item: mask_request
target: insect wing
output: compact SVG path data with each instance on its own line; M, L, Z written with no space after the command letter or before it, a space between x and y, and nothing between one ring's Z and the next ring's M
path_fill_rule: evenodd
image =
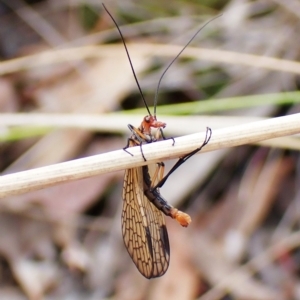
M170 250L168 236L163 214L145 197L143 190L143 180L142 167L125 170L123 193L122 232L125 245L133 261L140 272L147 278L152 278L162 276L168 269L170 257Z

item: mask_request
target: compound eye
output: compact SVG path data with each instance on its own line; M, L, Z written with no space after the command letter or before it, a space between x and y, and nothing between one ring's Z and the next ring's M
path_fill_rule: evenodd
M151 118L151 116L147 115L149 116L145 116L144 121L148 123L150 122Z

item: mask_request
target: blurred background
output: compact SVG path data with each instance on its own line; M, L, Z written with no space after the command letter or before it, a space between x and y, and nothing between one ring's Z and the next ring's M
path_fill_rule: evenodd
M122 241L121 226L123 171L59 185L27 194L1 199L0 210L0 299L76 299L273 299L300 299L299 265L300 259L299 205L300 145L297 137L288 137L256 145L249 145L197 155L177 170L161 190L162 195L173 205L190 214L193 222L187 229L166 217L171 249L170 268L163 277L149 281L140 274L132 262ZM130 135L127 123L138 127L146 111L136 85L118 32L99 1L30 0L0 0L0 111L9 117L9 126L1 121L0 167L3 175L115 150L125 146ZM300 66L297 62L300 54L300 2L296 0L213 0L208 1L186 0L160 1L106 0L105 5L117 21L127 42L133 63L148 104L152 106L158 80L168 64L204 23L222 13L220 17L208 24L169 70L162 81L159 92L157 114L159 120L167 122L166 135L174 137L204 130L208 126L214 129L297 112L299 103ZM72 123L64 124L62 113L74 116ZM98 116L97 123L88 127L89 116ZM21 127L20 116L14 113L24 113Z

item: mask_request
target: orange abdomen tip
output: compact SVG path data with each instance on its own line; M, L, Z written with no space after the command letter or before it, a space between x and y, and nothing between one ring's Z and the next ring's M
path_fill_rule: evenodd
M174 209L172 216L175 219L179 222L181 226L186 227L190 224L192 220L191 221L191 217L187 214L183 212L176 209L176 212Z

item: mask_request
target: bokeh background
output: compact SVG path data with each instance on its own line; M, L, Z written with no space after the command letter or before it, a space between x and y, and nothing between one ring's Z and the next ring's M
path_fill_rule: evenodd
M248 299L300 299L299 265L300 261L299 202L299 141L286 138L262 145L249 145L197 155L177 170L160 191L172 205L190 214L194 222L187 228L182 228L175 221L166 219L172 252L170 268L163 277L149 281L140 275L127 253L122 241L121 224L123 172L116 172L56 186L27 194L1 199L0 208L0 299L22 300L59 299ZM223 15L208 24L170 69L162 81L159 93L157 113L160 120L169 119L165 135L176 136L205 130L206 125L214 129L297 112L299 99L300 5L298 0L213 0L208 1L186 0L161 1L107 0L105 4L118 23L126 39L139 80L148 104L152 106L157 83L163 71L178 51L205 22L218 15ZM3 175L123 148L130 134L125 124L137 126L146 112L130 69L118 32L98 0L74 1L54 0L42 1L0 0L0 113L35 113L24 126L1 126L0 167ZM82 117L66 127L56 125L62 114L99 116L97 129L87 129ZM53 117L53 123L47 119L38 126L30 124L46 113ZM109 114L111 127L101 120L101 114ZM15 124L20 116L11 114L10 124Z

